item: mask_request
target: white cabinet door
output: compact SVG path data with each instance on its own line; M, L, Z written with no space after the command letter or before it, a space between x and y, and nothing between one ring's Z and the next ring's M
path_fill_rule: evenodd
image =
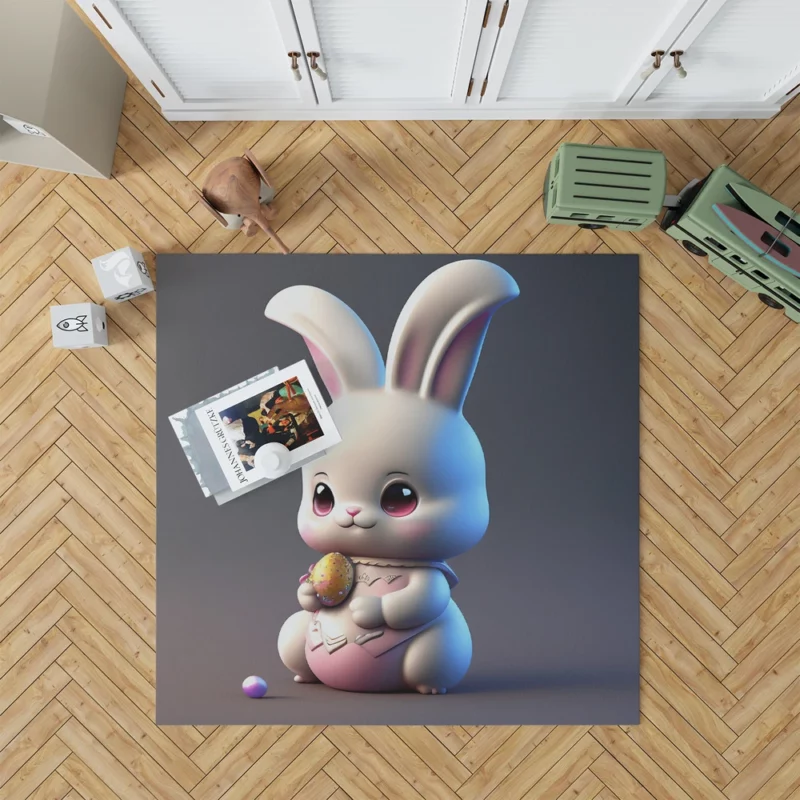
M306 59L318 52L317 64L327 75L327 80L314 73L312 77L321 110L340 107L358 109L440 108L464 104L487 0L291 0Z
M800 0L710 0L701 12L670 46L670 51L684 51L680 58L687 75L682 79L670 63L642 87L634 99L634 103L673 105L689 102L708 105L738 103L781 103L796 91L800 82Z
M226 111L316 106L316 100L304 58L299 59L298 66L302 80L295 80L290 53L302 50L288 0L154 0L76 0L80 6L164 109L189 111L193 108Z
M650 53L661 48L664 42L674 40L702 4L702 0L533 0L509 0L508 10L486 77L476 76L487 84L479 105L512 108L576 109L625 105L642 83L641 74L652 60Z

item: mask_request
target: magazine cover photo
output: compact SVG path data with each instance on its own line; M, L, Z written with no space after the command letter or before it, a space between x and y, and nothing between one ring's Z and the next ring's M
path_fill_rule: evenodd
M322 428L310 404L306 390L296 375L284 381L221 410L219 416L229 440L235 443L238 456L245 470L252 470L255 465L255 453L263 444L276 441L291 450L320 438L323 434Z
M256 456L260 448L269 444L280 444L290 452L293 466L337 443L340 438L306 362L301 361L223 396L195 410L206 437L231 489L237 492L266 477Z

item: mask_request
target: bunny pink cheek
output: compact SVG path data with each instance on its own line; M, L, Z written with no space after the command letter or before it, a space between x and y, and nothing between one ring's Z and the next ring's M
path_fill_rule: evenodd
M432 525L421 521L413 521L409 520L401 526L399 525L395 526L398 537L406 541L411 541L424 540L428 538L432 530Z
M304 525L299 531L301 538L306 544L315 549L326 548L326 539L323 529L307 525Z

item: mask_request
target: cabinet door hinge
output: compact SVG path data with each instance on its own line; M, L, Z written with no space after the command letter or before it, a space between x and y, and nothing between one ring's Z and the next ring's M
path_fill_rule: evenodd
M502 9L501 15L498 27L502 28L504 25L508 11L509 5L509 0L506 1Z
M487 76L484 81L481 89L480 96L481 97L483 97L486 91L488 83L488 76Z
M468 89L466 95L467 97L471 96L472 91L474 83L474 78L470 78L469 84L468 85Z
M482 26L484 28L486 28L491 9L492 4L491 0L487 0L487 2L483 19Z

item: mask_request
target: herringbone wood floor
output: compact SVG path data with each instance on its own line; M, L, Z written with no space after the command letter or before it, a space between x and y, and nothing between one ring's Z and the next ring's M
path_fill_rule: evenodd
M800 796L800 329L652 227L639 234L545 226L540 196L544 170L558 143L567 140L660 148L669 157L671 191L725 161L788 204L800 202L800 101L773 121L512 122L166 123L136 81L128 87L112 181L90 180L13 165L0 167L0 797L234 800L243 798L501 800L535 799L781 800ZM152 252L274 252L264 236L230 235L197 204L194 193L212 163L251 146L279 187L277 229L296 252L622 252L641 256L641 725L630 727L413 728L157 727L153 724L155 681L155 294L108 307L110 347L68 353L50 345L48 305L100 298L88 259L127 244Z

